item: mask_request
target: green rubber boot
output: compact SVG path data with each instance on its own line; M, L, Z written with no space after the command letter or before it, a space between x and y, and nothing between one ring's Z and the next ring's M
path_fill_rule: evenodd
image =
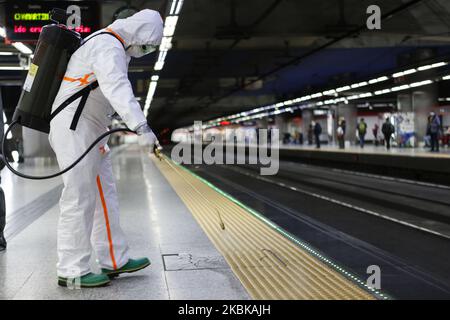
M102 269L102 273L106 274L109 278L113 278L118 276L123 273L132 273L140 270L145 268L151 264L150 260L147 258L141 258L137 259L129 259L127 263L122 267L116 270Z
M89 273L85 275L77 278L70 278L58 277L58 285L75 289L76 288L88 288L101 287L107 285L110 281L109 277L104 274L99 274Z

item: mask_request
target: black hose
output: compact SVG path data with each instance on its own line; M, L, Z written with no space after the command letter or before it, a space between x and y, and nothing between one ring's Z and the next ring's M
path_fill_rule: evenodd
M60 172L49 175L43 176L35 176L27 175L17 171L10 165L5 156L5 145L7 136L11 130L19 121L13 121L8 128L3 137L2 142L1 151L2 149L2 160L5 164L7 168L15 174L25 179L40 180L50 179L61 175L67 172L77 165L96 145L96 144L109 135L118 132L127 132L136 133L128 128L116 128L104 133L97 138L87 149L82 155L69 166Z

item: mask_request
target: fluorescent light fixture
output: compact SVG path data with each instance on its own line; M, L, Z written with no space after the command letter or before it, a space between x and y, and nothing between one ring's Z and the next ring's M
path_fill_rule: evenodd
M448 62L440 62L432 64L432 67L435 68L436 68L448 65Z
M369 92L368 93L364 93L359 95L359 98L362 98L371 97L373 94Z
M391 92L391 89L385 89L383 90L375 91L375 95L380 95L385 94Z
M328 90L321 93L324 95L334 95L336 92L336 90L332 89L333 90Z
M417 69L413 68L411 69L409 69L401 72L395 73L392 75L394 78L403 76L415 73L417 72Z
M418 82L417 82L410 84L410 87L417 87L431 84L434 82L431 80L426 80Z
M370 80L369 83L370 84L372 84L388 80L389 78L387 76L383 76L375 79Z
M158 58L158 61L163 62L164 62L167 55L167 51L160 51Z
M172 37L174 34L175 30L178 20L178 16L168 16L165 21L163 32L163 35L166 37Z
M171 49L172 47L172 37L163 37L160 46L160 51L167 51Z
M448 76L445 76L441 79L444 80L450 80L450 75L446 75Z
M0 52L0 56L10 56L16 54L13 52Z
M29 48L24 44L20 42L14 42L16 43L12 43L12 44L16 49L25 54L31 54L33 53L31 49ZM6 31L4 27L0 27L0 36L4 38L6 38Z
M148 114L148 110L153 99L153 97L155 93L157 85L157 82L153 81L151 81L149 87L148 93L146 99L144 110L146 117Z
M160 62L162 61L158 61L155 63L154 70L159 71L163 69L164 65L164 61Z
M171 15L175 13L176 6L177 2L177 0L172 0L170 11L170 13Z
M365 81L351 85L351 88L357 88L365 86L369 85L368 84L368 82L366 81Z
M179 15L178 14L180 13L184 0L178 0L178 2L175 12L175 14Z
M151 77L151 81L158 81L159 80L159 76L158 75L154 75Z
M418 68L419 71L423 71L435 68L438 68L444 66L448 64L447 62L440 62L436 63L428 65L422 66Z
M336 92L341 92L346 91L351 89L351 87L347 85L348 86L344 86L336 89Z
M28 67L14 66L0 66L0 70L26 70L30 69Z
M324 95L321 93L317 93L315 94L314 94L310 96L305 97L305 100L309 100L309 98L316 98L321 97Z
M403 85L395 87L394 87L390 90L394 91L392 92L404 90L406 89L409 89L410 87L410 86L406 84L407 85Z
M12 44L16 49L25 54L31 54L33 53L32 50L22 43L20 42L14 42L16 43L12 43Z

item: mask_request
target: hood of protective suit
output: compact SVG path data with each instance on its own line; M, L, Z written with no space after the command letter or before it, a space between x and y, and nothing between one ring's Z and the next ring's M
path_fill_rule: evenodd
M125 42L125 46L148 45L156 46L160 45L163 34L163 21L159 13L156 11L148 9L144 9L125 19L118 19L108 26L110 28L120 36Z

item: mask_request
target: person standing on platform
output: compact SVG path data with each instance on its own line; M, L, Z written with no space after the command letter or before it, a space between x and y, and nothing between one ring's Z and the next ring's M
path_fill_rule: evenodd
M367 125L362 117L358 125L358 134L360 143L360 147L363 148L364 148L365 140L365 136L367 132Z
M340 149L345 149L345 130L344 125L345 121L343 120L342 119L339 123L337 130L337 137L339 148Z
M390 150L390 144L392 135L395 133L395 129L393 125L391 123L389 118L386 118L386 120L382 127L382 132L384 136L384 138L386 142L386 146L387 150Z
M320 149L320 136L322 132L322 128L320 124L317 122L315 122L313 127L314 137L315 135L316 147L318 149Z
M435 152L433 151L439 152L439 140L442 130L441 123L439 117L433 112L431 112L430 115L429 130L431 141L431 152Z
M372 127L372 131L374 138L374 142L375 146L378 146L379 143L378 138L379 127L377 123L376 122L373 128Z

